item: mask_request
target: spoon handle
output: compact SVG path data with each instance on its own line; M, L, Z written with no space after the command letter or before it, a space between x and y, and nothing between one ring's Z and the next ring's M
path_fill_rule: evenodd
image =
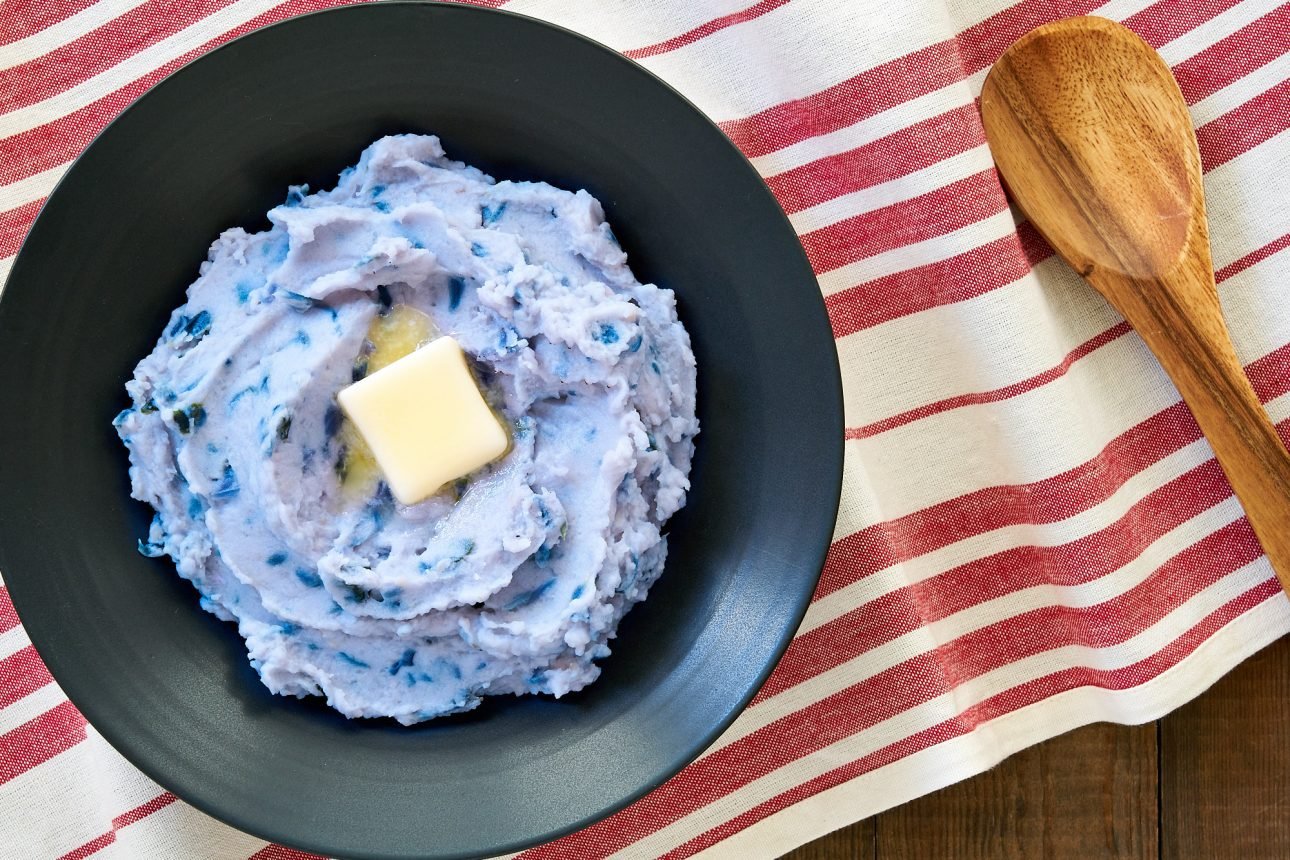
M1273 568L1284 589L1290 592L1290 457L1235 354L1222 314L1209 260L1207 235L1202 222L1193 240L1203 244L1203 252L1184 257L1182 264L1162 276L1142 278L1105 270L1089 273L1089 280L1103 293L1142 337L1179 390L1209 442Z

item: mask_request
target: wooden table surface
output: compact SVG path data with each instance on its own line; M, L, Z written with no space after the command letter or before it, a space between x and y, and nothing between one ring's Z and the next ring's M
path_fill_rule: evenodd
M1196 699L1156 723L1131 727L1096 723L1014 755L990 771L844 829L790 853L789 860L1014 860L1095 860L1102 857L1141 860L1277 860L1290 857L1290 637L1253 656Z

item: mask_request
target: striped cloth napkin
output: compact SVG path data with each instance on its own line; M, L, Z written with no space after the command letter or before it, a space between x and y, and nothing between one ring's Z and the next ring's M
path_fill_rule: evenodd
M694 765L620 814L522 857L771 857L846 824L983 770L1016 750L1090 721L1146 722L1193 697L1242 659L1290 629L1290 608L1189 412L1135 334L1007 208L973 103L988 67L1005 47L1036 24L1091 12L1123 21L1165 55L1191 107L1203 156L1219 288L1239 355L1285 438L1290 429L1290 89L1290 5L1267 0L766 0L512 0L505 8L558 22L624 51L687 95L724 128L766 178L801 236L828 304L846 385L846 481L832 550L810 613L783 661L747 712ZM0 0L0 282L26 229L65 166L116 113L168 72L239 33L336 0ZM196 812L137 773L97 736L51 682L0 587L0 857L295 858L306 856L239 833Z

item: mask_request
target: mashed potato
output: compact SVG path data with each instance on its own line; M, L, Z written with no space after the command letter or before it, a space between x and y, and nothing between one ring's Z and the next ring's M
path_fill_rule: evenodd
M475 707L486 694L569 693L594 681L619 621L660 575L667 551L662 525L684 503L695 434L695 361L671 291L635 280L595 198L538 183L502 182L446 157L435 136L395 136L376 141L330 192L292 188L285 203L269 212L272 229L254 234L232 228L215 241L196 281L126 388L134 402L114 422L130 453L133 495L157 510L142 553L172 558L180 575L194 583L205 609L238 625L253 666L269 689L284 696L320 695L347 717L391 717L408 724ZM502 458L416 506L397 504L336 402L337 391L437 333L454 336L470 358L481 389L508 429L511 446Z

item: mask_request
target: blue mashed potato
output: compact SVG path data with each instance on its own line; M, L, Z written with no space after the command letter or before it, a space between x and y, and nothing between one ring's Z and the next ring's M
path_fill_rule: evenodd
M293 188L264 233L230 229L215 241L195 283L126 388L133 402L114 422L130 453L132 494L157 510L141 552L169 558L200 593L202 608L237 625L262 682L276 694L319 696L348 717L393 717L405 725L473 708L487 695L543 693L559 696L592 683L622 615L648 594L666 560L665 521L684 504L695 433L695 361L671 291L635 280L595 198L539 183L496 181L476 169L448 159L433 136L395 136L376 141L330 192ZM511 447L502 458L421 504L401 506L379 480L359 497L347 486L345 433L335 394L363 374L373 321L403 306L422 312L470 356L483 393L509 428Z

